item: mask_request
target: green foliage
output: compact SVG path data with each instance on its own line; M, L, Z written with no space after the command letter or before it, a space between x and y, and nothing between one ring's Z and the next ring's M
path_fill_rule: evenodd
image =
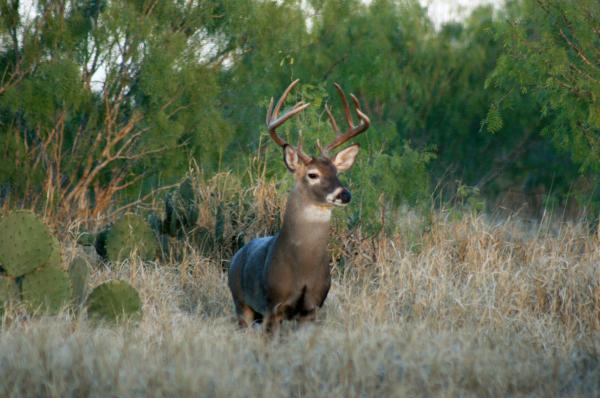
M36 12L33 18L20 18L12 12L0 13L0 39L4 45L0 49L0 141L5 162L0 167L0 190L12 201L26 199L32 203L43 194L53 208L67 210L76 203L101 212L109 202L104 202L120 191L125 201L145 189L177 179L186 170L189 155L202 160L207 168L216 166L231 137L231 129L217 108L218 74L212 56L204 56L209 28L213 33L219 24L212 16L220 2L210 1L183 6L176 2L162 2L154 6L139 6L131 2L83 2L71 0L64 2L31 2ZM49 186L53 191L42 191Z
M142 312L142 304L137 290L127 283L123 281L112 280L104 283L96 287L90 294L86 302L87 313L90 318L96 321L105 321L111 323L124 320L131 319L135 320L141 318Z
M596 0L586 0L575 2L560 0L525 0L509 8L511 23L503 38L506 50L500 57L497 67L490 77L490 84L500 88L499 97L509 92L526 98L537 106L538 116L543 119L542 131L559 147L569 152L584 169L600 171L600 45L598 41L598 27L600 23L600 9ZM497 103L505 109L511 106L500 99Z
M61 269L55 266L48 265L37 269L29 273L24 276L21 284L22 298L27 307L30 312L35 313L39 311L50 314L57 314L61 308L71 301L72 297L72 292L71 281L68 274Z
M480 191L477 187L473 187L467 186L463 184L459 184L456 194L456 199L458 203L458 210L465 210L477 213L485 210L485 202L480 195Z
M434 155L415 151L405 144L400 153L388 154L382 153L366 154L368 158L357 163L351 174L351 189L353 193L353 201L349 218L351 228L360 221L363 229L368 233L375 234L385 227L387 233L395 233L397 210L401 205L420 206L429 206L428 199L430 195L429 179L427 167Z
M82 304L85 300L87 295L89 276L91 272L91 268L86 259L80 256L76 256L71 262L68 269L68 274L71 282L73 293L73 302L78 306Z
M300 99L311 103L310 109L280 129L292 144L301 132L310 150L317 137L326 142L332 132L322 114L322 104L330 103L339 121L343 119L337 96L330 83L335 80L356 94L373 122L373 128L357 140L371 153L401 153L407 141L415 152L431 155L426 172L430 184L451 198L458 189L455 181L478 188L482 197L493 198L510 189L527 191L527 181L532 178L566 198L572 181L578 178L577 166L569 158L558 154L541 133L544 126L540 123L538 109L527 101L507 96L488 80L486 90L484 84L494 70L503 51L503 38L509 26L503 18L495 18L492 7L479 8L463 23L451 23L436 31L417 2L373 1L370 6L354 1L341 2L327 1L311 2L312 27L309 33L294 26L289 32L282 31L270 39L270 46L280 46L276 63L272 60L267 73L262 58L255 69L253 63L263 53L251 51L229 70L226 77L253 87L252 96L236 95L225 100L236 112L230 116L242 132L240 140L254 137L254 146L262 139L275 161L280 155L280 150L271 144L268 136L258 134L256 126L261 126L268 98L279 95L291 78L301 77L302 83L287 101L289 105ZM297 3L290 2L279 10L269 10L276 26L285 13L298 12ZM262 35L249 28L247 42L261 41ZM283 46L292 35L307 48L300 51L294 44ZM240 147L231 147L232 156L238 157ZM274 166L269 165L269 171L282 175Z
M159 249L156 237L149 224L140 216L133 214L127 214L115 222L110 229L106 238L106 250L108 261L116 262L122 261L129 258L134 255L146 261L155 259Z
M14 211L0 219L0 258L0 262L7 273L16 278L45 265L59 266L61 262L59 244L51 234L49 228L33 213L29 211Z
M492 105L489 110L486 117L483 122L486 127L488 132L494 134L501 130L503 126L503 122L502 117L496 105Z
M271 143L263 124L269 97L278 96L293 78L303 79L286 105L302 100L312 103L310 109L279 129L294 144L301 134L311 155L315 141L327 142L333 136L322 107L330 104L339 122L345 119L331 82L339 82L345 89L356 94L374 124L370 131L356 140L368 155L367 168L377 162L396 171L420 162L399 157L423 156L417 182L407 190L421 193L427 185L455 200L460 185L477 188L482 199L502 199L507 191L519 191L533 198L537 189L557 198L559 205L583 196L597 202L597 193L572 190L597 184L600 160L599 61L597 30L599 19L597 1L535 0L511 1L501 8L478 7L463 21L434 27L420 1L361 0L262 1L246 0L189 2L161 1L151 6L143 2L33 1L36 13L31 19L20 15L15 2L4 2L0 18L0 117L0 202L43 207L49 212L70 213L75 209L83 219L102 214L117 201L127 202L160 186L180 181L192 160L208 173L233 169L242 177L257 148L264 152L257 158L269 160L268 177L283 177L280 149ZM176 195L166 203L167 219L160 230L171 234L199 223L190 200ZM384 198L393 206L412 197L386 192Z

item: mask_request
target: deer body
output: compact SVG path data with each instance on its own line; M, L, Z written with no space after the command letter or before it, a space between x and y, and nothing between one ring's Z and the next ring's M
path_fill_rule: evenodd
M276 235L252 240L234 255L229 271L228 281L240 325L245 326L265 320L266 331L275 331L283 319L297 319L302 322L314 319L316 310L323 305L329 291L331 279L330 275L328 246L330 217L333 207L346 205L352 199L349 191L343 187L338 178L338 173L349 169L353 164L359 149L357 144L343 150L330 159L323 151L321 157L313 158L304 154L300 146L296 150L276 135L275 128L295 114L306 108L307 104L299 103L289 113L277 118L280 109L286 96L298 81L294 81L286 90L279 101L272 116L270 107L267 120L272 138L284 148L284 161L289 170L294 174L296 185L289 195L281 231ZM349 119L351 130L339 137L327 148L332 149L369 127L369 120L360 110L357 99L353 96L357 112L363 123L355 128ZM346 108L347 119L349 115L347 103L340 88L336 85ZM337 125L327 108L332 125L337 133Z
M291 319L296 318L303 320L313 317L315 310L323 304L329 290L330 284L329 255L327 249L329 230L329 217L332 209L324 208L312 209L312 205L307 206L303 204L297 191L293 191L290 195L284 218L283 228L277 235L253 240L241 249L233 258L229 274L229 282L238 314L242 316L241 325L261 320L266 314L271 314L275 317L266 327L272 327L274 322L278 322L282 319Z

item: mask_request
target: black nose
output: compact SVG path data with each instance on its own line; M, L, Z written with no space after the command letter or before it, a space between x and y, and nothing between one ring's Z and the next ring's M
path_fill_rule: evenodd
M350 202L351 200L351 194L347 189L343 189L338 195L337 197L341 200L341 202L345 204Z

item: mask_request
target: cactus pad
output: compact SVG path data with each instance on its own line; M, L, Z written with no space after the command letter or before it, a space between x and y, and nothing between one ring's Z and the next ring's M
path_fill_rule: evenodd
M87 294L87 287L89 276L91 272L91 268L86 259L81 256L78 256L74 258L69 267L68 272L71 281L73 292L73 302L77 305L83 304Z
M162 230L172 236L176 236L181 235L185 232L194 228L198 220L199 214L196 197L191 179L188 178L182 182L177 190L166 197L165 202L165 218Z
M110 226L100 231L96 236L96 240L94 244L96 252L101 258L106 260L107 258L106 243L109 232L111 227Z
M180 185L178 190L178 194L181 199L186 203L191 204L195 204L196 197L192 181L190 178L186 178Z
M18 288L16 283L14 279L10 277L4 276L0 276L0 314L3 314L4 310L5 303L18 299Z
M62 260L61 247L59 242L57 238L51 235L52 247L51 252L49 257L47 261L45 262L43 266L48 266L58 268L62 268Z
M147 221L151 228L157 233L158 233L162 232L162 228L163 228L162 224L162 220L161 220L159 215L155 213L151 213L147 218Z
M14 211L0 219L0 230L2 233L0 236L0 262L8 274L15 277L21 276L32 271L37 268L46 265L50 262L55 263L57 259L60 263L60 249L56 240L51 234L49 228L33 213L29 211L20 210Z
M147 222L142 217L132 214L127 214L113 225L107 237L106 244L106 248L107 256L110 261L117 262L123 260L136 253L142 260L154 260L158 251L158 243L154 233Z
M39 310L51 314L56 314L61 308L70 301L72 294L71 282L67 273L58 267L52 266L45 266L25 275L22 282L22 298L30 312L35 312Z
M140 319L142 312L142 307L140 298L136 289L126 282L122 281L112 280L104 283L96 287L90 294L86 302L87 312L92 319L113 322L123 318Z

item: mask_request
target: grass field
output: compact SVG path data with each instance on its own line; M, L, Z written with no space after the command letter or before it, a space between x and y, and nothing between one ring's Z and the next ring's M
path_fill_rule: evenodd
M160 263L125 263L119 266L101 266L93 273L93 284L114 277L129 279L139 290L144 302L144 316L140 324L112 328L96 327L66 309L59 317L27 317L19 307L7 309L0 338L0 397L128 397L161 396L268 397L484 396L600 396L600 238L581 223L546 223L531 225L515 220L494 221L481 216L450 217L447 213L437 212L428 229L408 241L406 233L367 242L352 236L337 244L346 252L345 266L335 265L333 286L316 324L302 329L286 323L278 339L267 340L259 329L237 330L220 257L203 257L192 247L187 247L181 259ZM65 244L67 259L76 249Z

